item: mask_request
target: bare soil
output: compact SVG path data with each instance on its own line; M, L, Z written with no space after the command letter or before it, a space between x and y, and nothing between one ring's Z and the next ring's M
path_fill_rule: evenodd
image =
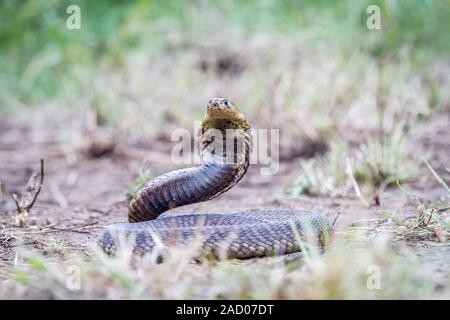
M165 137L145 139L132 137L125 132L114 135L115 149L99 157L89 157L65 142L60 136L69 136L78 129L67 127L69 123L52 116L38 116L33 114L10 117L0 121L0 181L3 186L3 194L0 199L0 267L11 265L14 259L15 247L21 245L38 250L45 255L65 255L71 253L83 253L89 243L94 243L104 225L126 222L127 212L126 191L138 176L139 169L144 163L153 177L177 168L170 161L171 140ZM311 196L289 197L284 191L286 187L298 174L300 157L281 161L279 173L273 176L260 176L258 166L252 166L241 182L227 193L211 201L175 209L165 214L175 214L183 212L218 212L256 208L302 208L322 212L332 220L340 213L335 226L338 232L357 226L369 226L375 229L394 223L384 215L394 215L399 218L417 217L417 203L398 188L389 188L382 193L380 206L367 207L353 194L339 198ZM416 129L412 142L419 155L425 150L432 150L431 164L445 180L449 182L449 176L445 169L450 163L450 138L447 117L437 116ZM39 169L39 158L45 159L45 178L42 191L27 220L27 226L23 228L15 227L14 218L16 209L10 194L24 192L31 174ZM416 179L406 185L407 189L428 200L444 199L445 191L434 179L426 169L422 167L422 173L417 175ZM434 247L431 240L412 244L418 247L418 254L428 254L448 270L450 250L447 246Z

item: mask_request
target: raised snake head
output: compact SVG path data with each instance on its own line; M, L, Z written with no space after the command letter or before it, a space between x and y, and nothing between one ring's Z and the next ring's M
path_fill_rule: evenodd
M227 99L223 98L213 98L209 100L206 109L207 109L207 113L202 122L202 128L207 129L205 130L212 128L221 130L224 129L241 129L246 130L250 128L250 126L244 116L240 112L233 102Z
M218 157L222 159L226 159L227 163L233 163L239 166L248 166L249 155L251 147L251 141L250 126L246 119L233 102L224 98L213 98L209 100L206 108L207 110L206 114L202 121L199 139L199 150L201 158L204 160Z

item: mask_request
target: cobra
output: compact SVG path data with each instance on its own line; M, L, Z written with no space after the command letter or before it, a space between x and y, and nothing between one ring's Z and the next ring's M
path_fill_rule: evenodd
M328 219L321 214L307 211L282 209L258 210L204 214L161 214L173 208L212 199L222 194L237 184L247 172L252 145L252 138L249 124L244 116L230 100L221 98L213 98L207 104L198 139L201 162L200 166L176 170L162 175L154 179L138 190L130 202L128 216L129 223L109 225L104 231L98 241L103 250L109 254L114 254L120 245L119 239L121 234L126 238L131 239L134 252L141 253L152 252L158 244L168 247L175 245L187 245L196 239L201 242L199 255L224 256L241 259L294 253L300 251L299 241L315 241L320 247L326 243L331 229Z

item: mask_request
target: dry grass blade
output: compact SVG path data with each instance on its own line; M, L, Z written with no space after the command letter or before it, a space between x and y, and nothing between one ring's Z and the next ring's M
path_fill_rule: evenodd
M354 189L357 196L366 207L370 207L370 203L364 198L362 194L358 184L355 178L352 167L350 161L350 160L347 156L346 163L346 172L350 179L352 183Z
M424 156L423 160L427 166L428 168L439 183L446 189L450 196L450 188L446 183L437 173L432 167L429 163Z

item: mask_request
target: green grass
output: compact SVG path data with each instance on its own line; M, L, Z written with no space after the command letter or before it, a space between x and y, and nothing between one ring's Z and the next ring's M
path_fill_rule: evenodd
M406 47L414 51L414 57L425 57L426 62L432 57L448 51L450 42L448 33L443 31L449 27L450 5L445 1L399 1L394 3L386 1L376 1L382 9L383 32L369 30L365 27L366 9L370 1L344 1L340 2L316 1L230 1L225 3L217 1L195 1L186 3L175 1L140 1L136 2L110 1L36 1L32 0L20 1L5 0L0 5L0 18L2 25L0 32L0 49L3 57L0 63L2 90L1 94L2 110L13 103L41 104L53 99L73 100L88 91L94 78L107 71L113 72L124 67L133 52L145 50L153 61L166 52L176 58L179 53L222 41L219 34L229 33L231 42L237 33L245 39L251 39L261 34L300 35L306 39L306 48L326 44L329 49L345 52L363 51L372 54L376 57L396 54ZM69 30L65 28L66 9L69 4L77 4L81 7L82 21L82 30Z

